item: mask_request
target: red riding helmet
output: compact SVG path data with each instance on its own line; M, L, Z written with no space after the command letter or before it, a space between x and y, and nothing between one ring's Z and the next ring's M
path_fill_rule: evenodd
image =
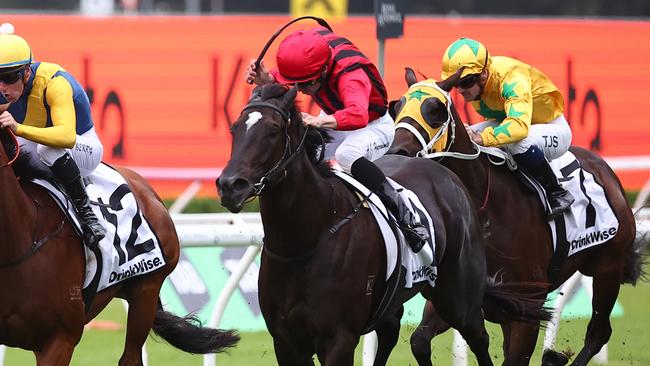
M317 33L317 29L311 30L303 30L292 33L283 40L279 46L276 60L279 73L278 72L277 78L280 83L289 84L311 81L317 79L329 61L331 56L331 49L326 41L321 35Z

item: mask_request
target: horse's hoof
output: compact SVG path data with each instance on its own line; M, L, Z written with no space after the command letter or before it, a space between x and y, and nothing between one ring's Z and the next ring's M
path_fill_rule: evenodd
M569 351L565 353L560 352L550 349L546 349L543 354L542 361L542 366L561 366L566 365L569 361L571 352Z

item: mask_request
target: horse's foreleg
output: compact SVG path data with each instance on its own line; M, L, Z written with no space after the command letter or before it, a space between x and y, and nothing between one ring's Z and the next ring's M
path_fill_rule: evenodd
M61 334L56 336L44 346L42 350L38 352L34 352L36 357L36 366L65 366L70 364L75 345L77 344L81 336L81 329L76 337L68 334Z
M427 301L424 308L422 320L410 338L411 351L420 366L427 366L432 365L431 358L431 340L437 335L447 331L450 327L439 315L435 309L431 301Z
M141 286L130 289L127 300L129 304L127 323L126 338L124 351L118 363L121 366L139 366L143 365L142 356L142 348L152 327L156 313L159 290L157 286Z
M518 322L510 322L509 331L507 335L504 335L504 338L508 339L507 346L507 351L505 358L504 365L513 366L525 366L529 365L531 357L534 351L539 330L539 323L535 324Z
M323 346L321 351L319 346L318 358L322 366L353 366L354 358L354 352L359 340L359 336L348 331L338 331L335 335L328 340Z
M378 366L386 365L391 352L397 343L399 337L400 321L404 311L404 307L401 305L396 314L385 319L377 326L375 330L377 334L378 342L377 354L373 365Z
M609 341L612 331L609 317L613 308L618 295L620 286L619 277L611 273L595 274L593 284L592 316L587 328L584 346L572 364L577 366L586 365L593 356L599 352L602 347Z
M274 349L277 362L279 366L314 366L313 358L313 352L305 351L307 349L299 346L297 342L290 346L275 338L274 339Z

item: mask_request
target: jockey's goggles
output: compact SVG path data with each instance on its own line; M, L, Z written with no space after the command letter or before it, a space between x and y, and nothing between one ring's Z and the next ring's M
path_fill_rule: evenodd
M4 83L5 84L13 84L15 83L22 78L25 72L25 67L18 68L20 69L0 74L0 82Z
M311 87L317 83L319 80L320 82L320 78L315 78L317 79L309 80L311 81L301 82L297 83L298 88L305 89Z
M299 88L304 89L309 88L313 86L324 78L327 66L324 66L321 70L319 76L312 80L301 82L296 83L298 87Z

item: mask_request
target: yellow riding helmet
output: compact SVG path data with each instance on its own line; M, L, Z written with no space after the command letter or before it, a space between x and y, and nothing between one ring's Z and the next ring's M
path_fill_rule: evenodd
M14 68L18 66L30 64L33 60L33 56L29 44L20 36L12 34L0 34L0 69L9 68Z
M490 57L486 48L479 42L475 40L467 38L460 38L454 42L448 47L443 56L441 78L444 80L455 74L461 67L465 67L460 78L473 74L478 74L482 72L484 68L488 66L490 62Z

